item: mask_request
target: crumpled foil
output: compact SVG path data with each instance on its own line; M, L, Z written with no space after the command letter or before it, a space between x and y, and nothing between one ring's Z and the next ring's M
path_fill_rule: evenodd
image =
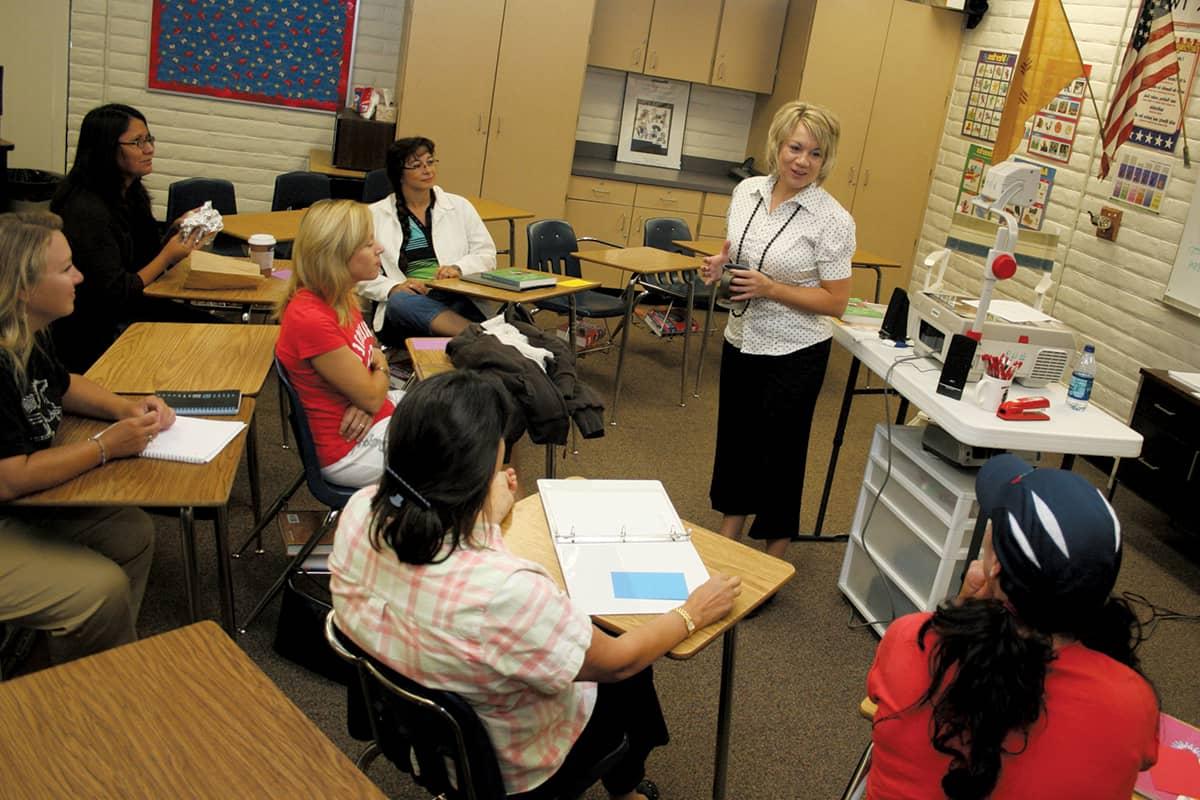
M184 240L190 239L197 230L203 230L201 245L208 245L223 228L223 222L220 212L213 208L211 201L206 201L202 206L184 217L180 224L180 234Z

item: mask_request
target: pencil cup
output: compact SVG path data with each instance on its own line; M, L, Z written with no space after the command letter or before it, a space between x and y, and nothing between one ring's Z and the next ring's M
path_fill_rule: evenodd
M268 277L272 274L274 253L276 242L275 236L269 234L259 233L248 237L248 254L250 259L259 265L260 271L264 277Z
M1006 401L1009 389L1012 383L1011 378L1007 380L984 375L978 382L975 389L975 403L987 413L995 413L1001 404Z

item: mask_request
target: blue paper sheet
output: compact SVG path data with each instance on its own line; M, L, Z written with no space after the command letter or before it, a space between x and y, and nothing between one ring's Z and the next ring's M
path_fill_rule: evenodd
M672 600L687 600L688 592L685 577L683 572L611 572L614 596L621 599Z

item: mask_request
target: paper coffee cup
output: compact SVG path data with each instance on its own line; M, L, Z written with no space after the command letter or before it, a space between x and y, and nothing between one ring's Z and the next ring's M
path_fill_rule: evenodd
M276 239L272 234L259 233L251 235L248 240L249 258L259 265L260 271L264 276L270 276L273 268L273 262Z

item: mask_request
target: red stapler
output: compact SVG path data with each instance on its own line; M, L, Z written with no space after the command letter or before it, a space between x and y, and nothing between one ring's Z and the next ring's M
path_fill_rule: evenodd
M1046 414L1031 409L1048 408L1050 404L1047 397L1031 396L1007 401L1001 404L997 411L997 416L1002 419L1012 421L1045 421L1051 418Z

